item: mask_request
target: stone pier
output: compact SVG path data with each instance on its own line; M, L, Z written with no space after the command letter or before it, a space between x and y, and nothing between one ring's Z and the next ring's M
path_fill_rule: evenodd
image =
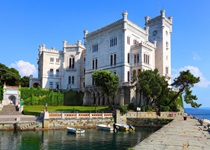
M134 147L132 148L135 150L209 150L210 148L210 135L206 128L203 127L205 126L201 126L197 119L191 119L189 116L186 121L185 119L184 121L183 117L179 116L174 119L174 120L157 131L144 140Z

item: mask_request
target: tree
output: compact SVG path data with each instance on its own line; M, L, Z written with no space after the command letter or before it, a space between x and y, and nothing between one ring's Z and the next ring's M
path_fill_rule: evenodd
M149 105L153 105L157 109L159 109L160 105L159 99L163 99L168 96L169 91L168 86L168 84L164 77L159 75L158 70L156 69L154 70L147 70L143 72L140 72L136 79L133 79L137 81L136 84L137 88L137 92L142 93L143 93L143 96L148 98L150 102L149 101Z
M18 71L14 68L9 68L3 64L0 63L0 85L2 85L6 82L7 85L14 86L18 86L20 82L21 77L20 76Z
M172 86L178 89L178 91L171 99L168 104L169 105L178 97L183 94L185 94L184 96L184 100L187 104L191 104L192 107L197 108L201 106L201 104L197 104L195 101L196 99L197 101L197 99L196 95L192 95L192 91L190 89L195 86L193 85L197 83L201 80L200 79L199 77L196 78L193 74L192 75L188 69L187 71L183 71L179 73L181 74L176 78L175 77L173 84L172 82Z
M92 73L94 74L92 76L96 86L101 87L103 92L110 98L114 99L114 98L116 95L118 91L119 81L119 77L115 74L114 74L107 70L98 70ZM110 101L109 103L111 103Z
M27 76L23 76L25 77L22 77L20 83L22 88L23 87L29 87L29 77Z

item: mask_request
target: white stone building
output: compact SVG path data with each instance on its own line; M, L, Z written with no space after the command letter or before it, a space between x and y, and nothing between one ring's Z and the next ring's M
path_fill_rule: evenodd
M92 32L84 31L84 45L82 45L80 40L77 45L69 45L64 42L63 51L60 51L52 49L46 49L43 44L39 49L39 57L38 61L39 71L38 80L42 88L49 88L68 89L70 88L82 90L85 94L83 102L84 105L95 104L103 105L107 104L107 97L94 86L92 78L92 73L98 69L106 69L118 75L120 79L120 89L116 98L117 103L126 104L133 102L139 105L143 105L144 101L141 95L136 94L135 89L131 83L132 77L136 75L140 72L149 69L153 69L157 68L159 70L160 74L167 77L169 83L170 83L171 73L171 45L172 23L172 17L165 17L165 10L161 10L160 15L154 18L145 17L145 26L143 29L128 19L128 13L126 12L122 13L122 19L119 20ZM73 58L74 68L69 68L71 63L70 63ZM34 81L32 77L30 85L32 86Z
M68 90L69 89L73 89L82 90L82 87L84 87L84 77L85 54L85 50L84 45L82 45L80 39L77 44L69 44L68 45L66 41L63 41L63 51L54 49L56 48L47 49L44 45L40 45L39 49L38 60L38 78L33 78L33 76L30 76L30 87L34 85L35 84L39 85L41 88L62 89Z

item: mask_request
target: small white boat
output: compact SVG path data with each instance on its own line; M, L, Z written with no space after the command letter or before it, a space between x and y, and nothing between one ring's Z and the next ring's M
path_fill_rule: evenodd
M109 126L111 125L100 124L96 126L99 128L97 129L102 130L109 131L113 131L113 127Z
M77 128L73 128L67 127L67 131L70 133L79 134L85 133L85 130Z
M117 124L117 123L114 125L118 126L120 131L124 131L135 130L135 127L131 126L133 125L121 124Z

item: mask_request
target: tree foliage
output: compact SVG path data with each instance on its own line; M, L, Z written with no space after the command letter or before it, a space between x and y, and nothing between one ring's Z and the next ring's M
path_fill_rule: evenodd
M157 69L153 70L147 70L143 72L140 73L137 78L137 92L143 93L144 97L146 97L150 99L151 101L150 105L152 104L159 105L158 102L159 104L158 100L162 99L166 97L167 97L169 91L168 86L168 84L164 77L159 75Z
M0 85L2 85L6 82L7 85L14 86L18 86L20 82L21 77L20 77L19 73L16 69L12 68L9 68L3 64L0 63Z
M102 91L109 97L112 98L116 95L118 91L119 81L119 77L115 74L114 74L107 70L98 70L92 73L94 74L92 76L96 86L101 87Z
M198 83L200 79L195 77L191 74L189 70L180 72L180 75L176 78L175 79L171 86L177 89L177 92L170 90L167 82L164 76L160 76L157 69L154 70L147 70L143 72L140 73L137 77L138 78L134 78L134 82L136 82L137 92L141 93L150 100L149 106L153 106L153 109L155 109L159 111L178 111L178 107L183 105L182 104L182 97L183 95L183 99L187 104L191 104L191 106L196 108L202 105L198 104L194 101L198 98L194 95L192 95L192 91L191 89L194 85L194 84Z
M27 76L25 76L21 78L20 83L21 87L29 87L29 77Z
M168 104L169 105L178 97L183 94L185 94L184 96L184 100L187 104L191 104L192 107L197 108L201 106L202 105L197 103L194 101L198 99L197 98L196 95L192 95L192 90L190 90L190 89L195 86L194 85L200 81L200 79L199 77L195 77L193 74L192 75L188 69L187 71L183 71L179 73L181 74L176 78L175 77L173 84L172 82L172 86L178 89L177 95L176 93L171 99Z
M25 76L21 78L20 74L19 74L18 70L17 70L14 68L10 68L6 66L5 65L0 63L0 85L2 85L3 86L5 82L7 84L5 85L13 86L17 86L21 85L23 87L29 87L29 77L27 76Z

